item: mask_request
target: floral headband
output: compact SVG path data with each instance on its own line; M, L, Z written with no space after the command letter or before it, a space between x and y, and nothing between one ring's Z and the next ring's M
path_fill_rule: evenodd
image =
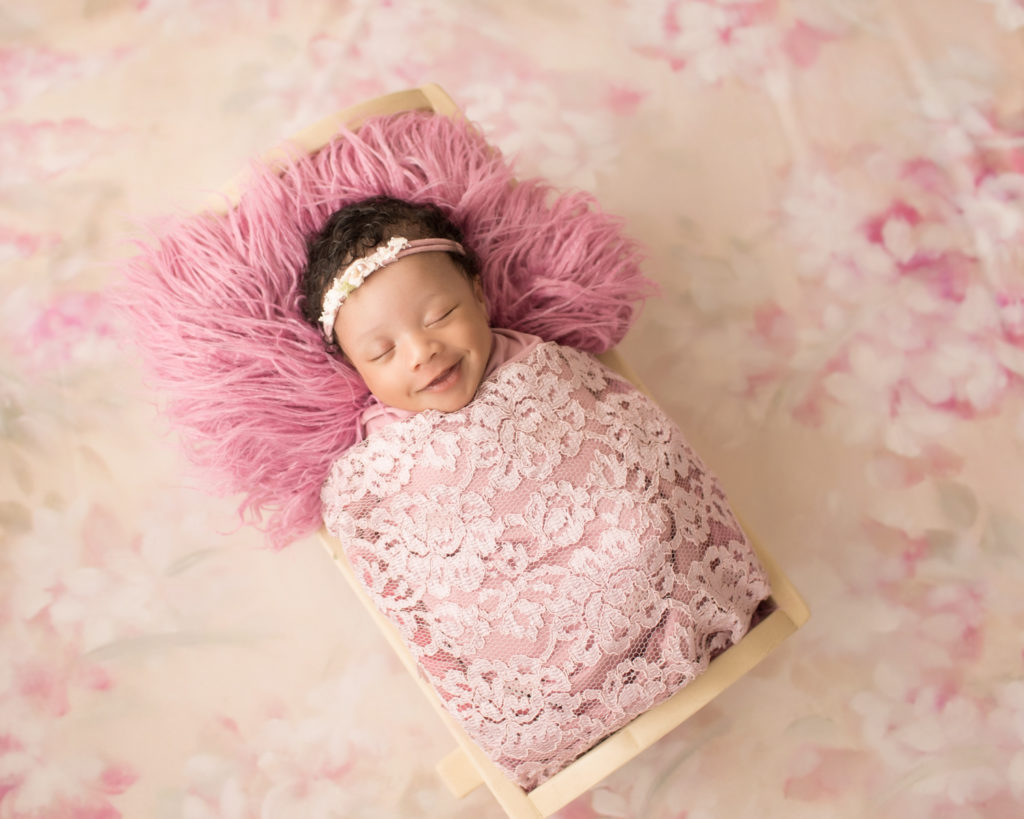
M339 309L352 292L362 285L366 278L372 273L395 262L403 257L419 253L437 251L455 253L463 257L467 253L462 245L450 239L432 238L410 240L404 237L393 237L386 243L378 246L369 254L353 261L334 280L331 286L324 295L321 315L319 319L324 336L329 343L334 339L333 328Z

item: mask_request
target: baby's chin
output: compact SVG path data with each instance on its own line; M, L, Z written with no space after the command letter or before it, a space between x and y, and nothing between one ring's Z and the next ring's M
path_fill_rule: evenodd
M434 385L417 393L417 401L423 409L433 409L443 413L457 412L470 404L476 396L482 379L479 372L467 361L463 359L455 363L443 376L436 379Z
M464 397L437 398L433 400L404 401L397 401L393 398L389 401L387 397L373 393L374 397L382 404L404 412L417 413L432 410L447 414L459 411L471 404L476 394L475 390L472 396Z
M421 411L430 409L438 411L442 413L447 414L460 411L470 404L475 396L475 394L464 400L441 402L431 402L421 407Z

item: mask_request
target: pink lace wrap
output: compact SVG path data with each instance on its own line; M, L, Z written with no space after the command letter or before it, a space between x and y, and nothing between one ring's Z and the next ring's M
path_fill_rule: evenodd
M744 636L756 608L770 593L766 575L730 510L720 486L685 442L675 424L637 389L586 354L551 342L497 369L466 408L449 414L429 410L380 430L336 459L322 492L324 523L342 542L355 573L378 607L394 624L448 710L483 749L521 788L532 789L592 746L702 673L712 657Z

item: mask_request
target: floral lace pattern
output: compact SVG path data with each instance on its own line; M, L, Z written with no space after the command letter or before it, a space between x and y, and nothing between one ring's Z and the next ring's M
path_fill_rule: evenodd
M769 594L766 576L729 509L722 490L670 420L640 392L586 354L548 342L496 371L466 408L450 414L426 411L380 430L336 460L322 493L325 524L342 541L356 574L380 609L395 625L448 710L484 750L519 785L530 790L602 739L703 672L711 658L743 636L757 607Z

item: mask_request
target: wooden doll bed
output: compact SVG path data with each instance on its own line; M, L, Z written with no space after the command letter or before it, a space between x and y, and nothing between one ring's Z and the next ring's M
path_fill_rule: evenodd
M633 720L528 794L507 778L472 741L445 710L433 689L420 675L396 628L376 610L348 564L342 543L322 529L319 535L358 598L363 602L384 635L455 738L456 748L437 764L439 774L455 796L460 798L481 784L485 784L510 818L525 819L550 816L675 728L754 667L809 618L809 610L799 594L748 528L747 534L769 575L774 609L739 642L712 660L706 672L667 700ZM414 110L430 111L437 115L458 118L462 113L439 86L433 84L388 95L340 112L295 135L285 146L262 157L270 165L283 161L297 149L314 153L335 137L342 126L353 129L370 117ZM634 372L614 349L598 358L643 389ZM227 207L238 198L239 181L230 184L209 206L215 210Z

